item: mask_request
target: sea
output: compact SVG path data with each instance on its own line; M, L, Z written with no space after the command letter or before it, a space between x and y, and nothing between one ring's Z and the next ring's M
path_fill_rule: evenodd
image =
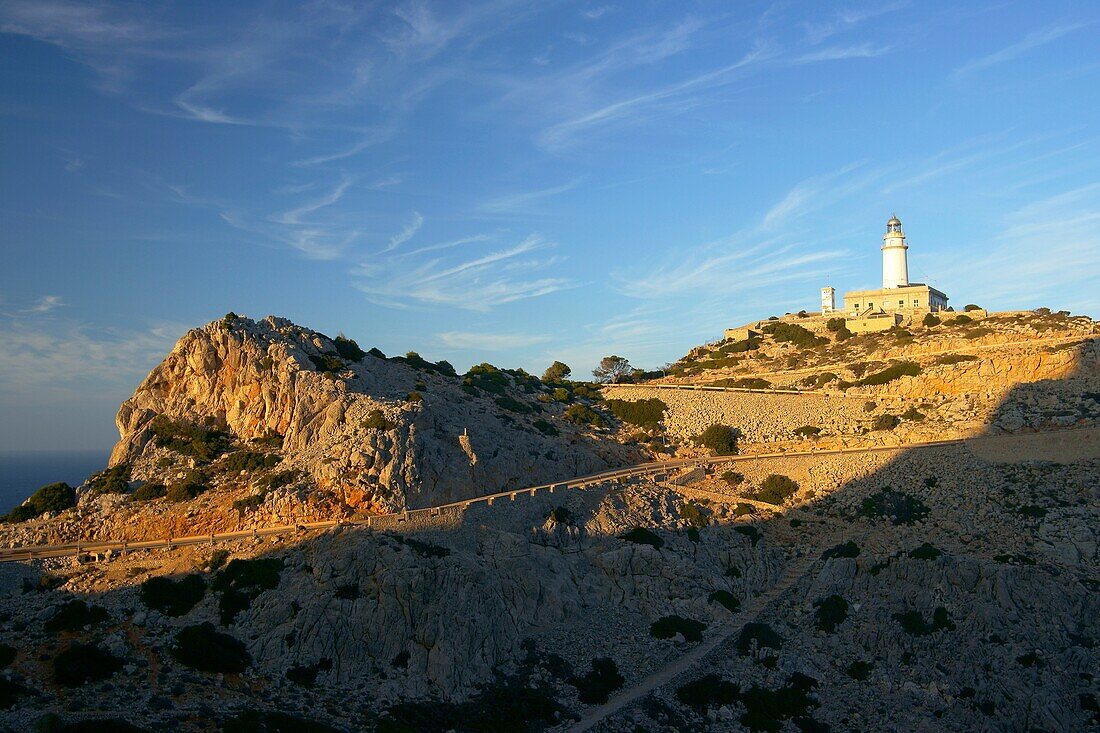
M109 455L109 450L86 450L59 452L0 452L0 513L6 513L29 497L37 488L50 483L63 481L75 487L81 484L89 475L106 467Z

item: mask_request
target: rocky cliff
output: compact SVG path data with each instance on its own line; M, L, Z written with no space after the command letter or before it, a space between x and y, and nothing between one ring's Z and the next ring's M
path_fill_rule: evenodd
M565 405L537 397L546 390L521 372L507 372L487 367L465 381L445 363L433 364L415 355L388 360L379 352L363 353L353 341L327 336L276 317L255 321L241 317L228 318L188 332L120 408L116 421L121 436L111 455L111 465L130 464L134 480L162 480L180 469L177 455L157 433L157 416L175 425L227 432L235 447L253 450L280 449L283 470L298 469L311 475L318 489L335 493L353 509L391 510L428 505L592 472L638 459L630 450L561 419Z

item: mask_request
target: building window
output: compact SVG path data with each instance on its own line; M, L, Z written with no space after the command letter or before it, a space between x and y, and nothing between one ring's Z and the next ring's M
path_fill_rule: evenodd
M919 299L914 299L913 303L914 307L919 307Z
M867 307L869 308L873 308L874 306L873 302L868 302Z
M899 307L904 307L905 303L903 299L899 299Z

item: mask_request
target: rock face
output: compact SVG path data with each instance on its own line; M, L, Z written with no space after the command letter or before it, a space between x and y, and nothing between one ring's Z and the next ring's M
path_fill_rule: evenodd
M529 381L506 375L496 394L466 385L449 369L414 358L395 360L366 353L274 316L257 322L241 317L214 322L186 334L121 407L116 420L121 438L111 454L111 465L127 463L134 467L133 479L154 478L157 450L150 424L158 414L182 423L223 427L242 443L281 435L284 466L310 472L319 488L336 492L353 508L389 510L429 505L592 472L638 460L628 448L588 433L560 418L564 406L534 401Z

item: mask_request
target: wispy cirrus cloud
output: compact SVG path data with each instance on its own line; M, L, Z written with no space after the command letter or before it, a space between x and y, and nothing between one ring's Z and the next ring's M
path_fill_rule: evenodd
M438 334L438 338L445 346L456 349L496 352L501 351L507 351L548 342L552 338L548 335L543 335L523 333L474 332L462 331L451 331Z
M411 221L399 232L392 237L387 245L382 251L382 253L390 252L396 249L413 238L421 228L424 222L424 217L418 212L414 211Z
M1012 61L1034 49L1050 43L1068 34L1085 27L1083 23L1067 23L1047 26L1028 34L1018 42L1005 47L995 52L969 62L959 67L952 72L951 77L957 80L970 74Z
M393 258L377 257L362 262L352 270L353 285L376 304L397 308L424 307L448 307L485 312L509 303L543 296L575 286L569 278L540 275L552 261L541 260L534 254L554 247L552 243L537 235L530 235L516 244L471 257L467 248L447 246L444 253L413 265L403 258L398 264ZM488 242L496 238L469 238L463 243Z
M532 215L540 213L538 203L573 189L581 183L579 179L560 185L534 190L508 194L491 199L479 205L478 210L481 214L496 215Z
M45 295L39 299L36 303L28 308L24 309L20 312L30 314L42 314L50 312L65 305L61 296L55 295Z

